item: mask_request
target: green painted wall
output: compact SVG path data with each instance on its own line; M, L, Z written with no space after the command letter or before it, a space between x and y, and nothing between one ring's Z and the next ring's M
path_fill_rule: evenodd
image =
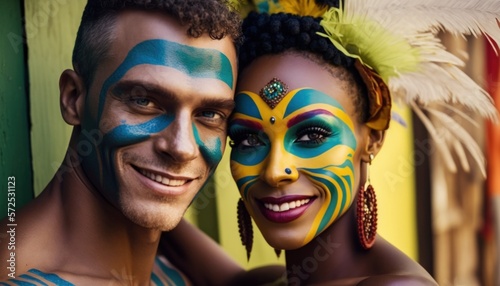
M0 203L0 217L4 217L7 213L7 177L15 176L15 196L16 208L20 207L29 201L33 197L29 130L28 102L27 98L26 87L25 49L23 36L22 13L22 3L18 0L1 0L0 5Z
M39 194L53 176L63 159L69 140L71 129L63 120L60 112L58 83L61 72L65 69L72 68L71 57L79 21L86 1L64 0L25 0L26 28L28 47L28 56L32 129L32 149L35 195Z

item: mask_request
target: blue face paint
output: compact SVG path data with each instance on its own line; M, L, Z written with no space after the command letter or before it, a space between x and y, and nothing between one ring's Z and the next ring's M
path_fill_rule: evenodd
M198 48L160 39L153 39L139 43L130 51L125 59L122 63L108 79L103 84L99 98L98 117L98 122L102 114L107 91L113 84L117 82L133 67L144 64L172 67L194 78L208 78L221 80L225 83L232 89L233 85L233 72L231 64L226 55L214 49L208 49Z
M194 135L196 142L200 148L200 152L207 162L211 170L213 171L222 158L223 154L221 141L219 137L215 137L210 140L207 140L207 142L202 141L200 137L197 129L195 125L193 124Z
M235 107L233 111L233 113L239 113L247 115L256 119L262 120L262 117L258 107L255 102L249 95L244 93L240 93L235 96Z
M100 150L101 155L100 158L104 160L103 165L104 183L106 187L115 189L119 186L116 180L114 163L115 159L115 154L118 148L129 145L135 144L145 140L152 134L157 133L168 127L175 118L171 115L161 115L151 120L141 124L133 125L123 124L116 127L105 135L103 138L102 147Z
M155 259L155 264L159 269L160 272L156 274L153 272L151 275L151 280L157 285L175 285L182 286L186 285L184 280L179 271L167 265L160 259L157 256Z
M92 118L90 110L90 105L87 101L85 110L86 114L85 119L82 123L82 128L87 131L100 129L101 120L109 89L127 74L129 70L139 65L153 65L173 68L193 78L203 78L216 79L222 81L232 89L233 83L233 69L227 56L217 50L198 48L160 39L152 39L139 43L129 51L125 59L111 75L105 80L100 92L98 100L98 106L97 119ZM88 173L103 186L111 192L115 193L118 186L115 167L115 155L118 148L139 143L148 139L152 134L160 132L169 126L174 119L174 114L159 116L141 124L129 125L122 118L120 125L103 135L102 143L93 142L91 153L83 156L83 165ZM219 137L203 141L198 134L197 128L193 128L196 141L200 148L200 152L207 162L210 169L214 169L222 157L222 143ZM86 140L82 134L80 142Z

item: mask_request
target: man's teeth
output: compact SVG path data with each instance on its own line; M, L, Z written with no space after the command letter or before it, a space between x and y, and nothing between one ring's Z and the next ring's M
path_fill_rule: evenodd
M300 200L296 200L296 201L282 203L281 205L268 203L264 203L265 208L266 208L275 212L280 212L287 211L291 209L297 208L303 205L308 203L311 200L309 199L304 199Z
M180 186L186 183L188 181L184 180L179 180L169 179L160 175L156 174L154 174L145 170L141 170L141 173L145 176L155 181L164 185L171 186Z

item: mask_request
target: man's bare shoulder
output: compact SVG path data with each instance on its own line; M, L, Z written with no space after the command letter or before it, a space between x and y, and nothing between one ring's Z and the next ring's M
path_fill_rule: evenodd
M0 221L0 257L5 258L0 261L0 280L7 279L16 273L23 273L32 268L37 268L40 263L48 264L55 260L54 257L58 252L56 248L60 244L57 240L58 235L55 229L58 223L54 220L50 224L50 219L46 217L48 215L42 213L37 204L33 201L21 209L16 211L15 221L7 217Z

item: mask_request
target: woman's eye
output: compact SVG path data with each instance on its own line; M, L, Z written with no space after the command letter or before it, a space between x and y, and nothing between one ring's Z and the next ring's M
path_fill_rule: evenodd
M249 148L263 145L263 142L259 139L257 134L251 133L248 133L239 135L233 136L231 136L233 142L234 142L232 146L243 148Z
M332 132L324 128L320 127L310 127L300 131L297 135L297 140L295 141L299 143L314 144L319 144L325 141L327 137L331 136Z
M247 134L249 135L245 138L247 139L242 140L241 145L251 147L257 146L261 145L261 141L259 139L256 134Z

